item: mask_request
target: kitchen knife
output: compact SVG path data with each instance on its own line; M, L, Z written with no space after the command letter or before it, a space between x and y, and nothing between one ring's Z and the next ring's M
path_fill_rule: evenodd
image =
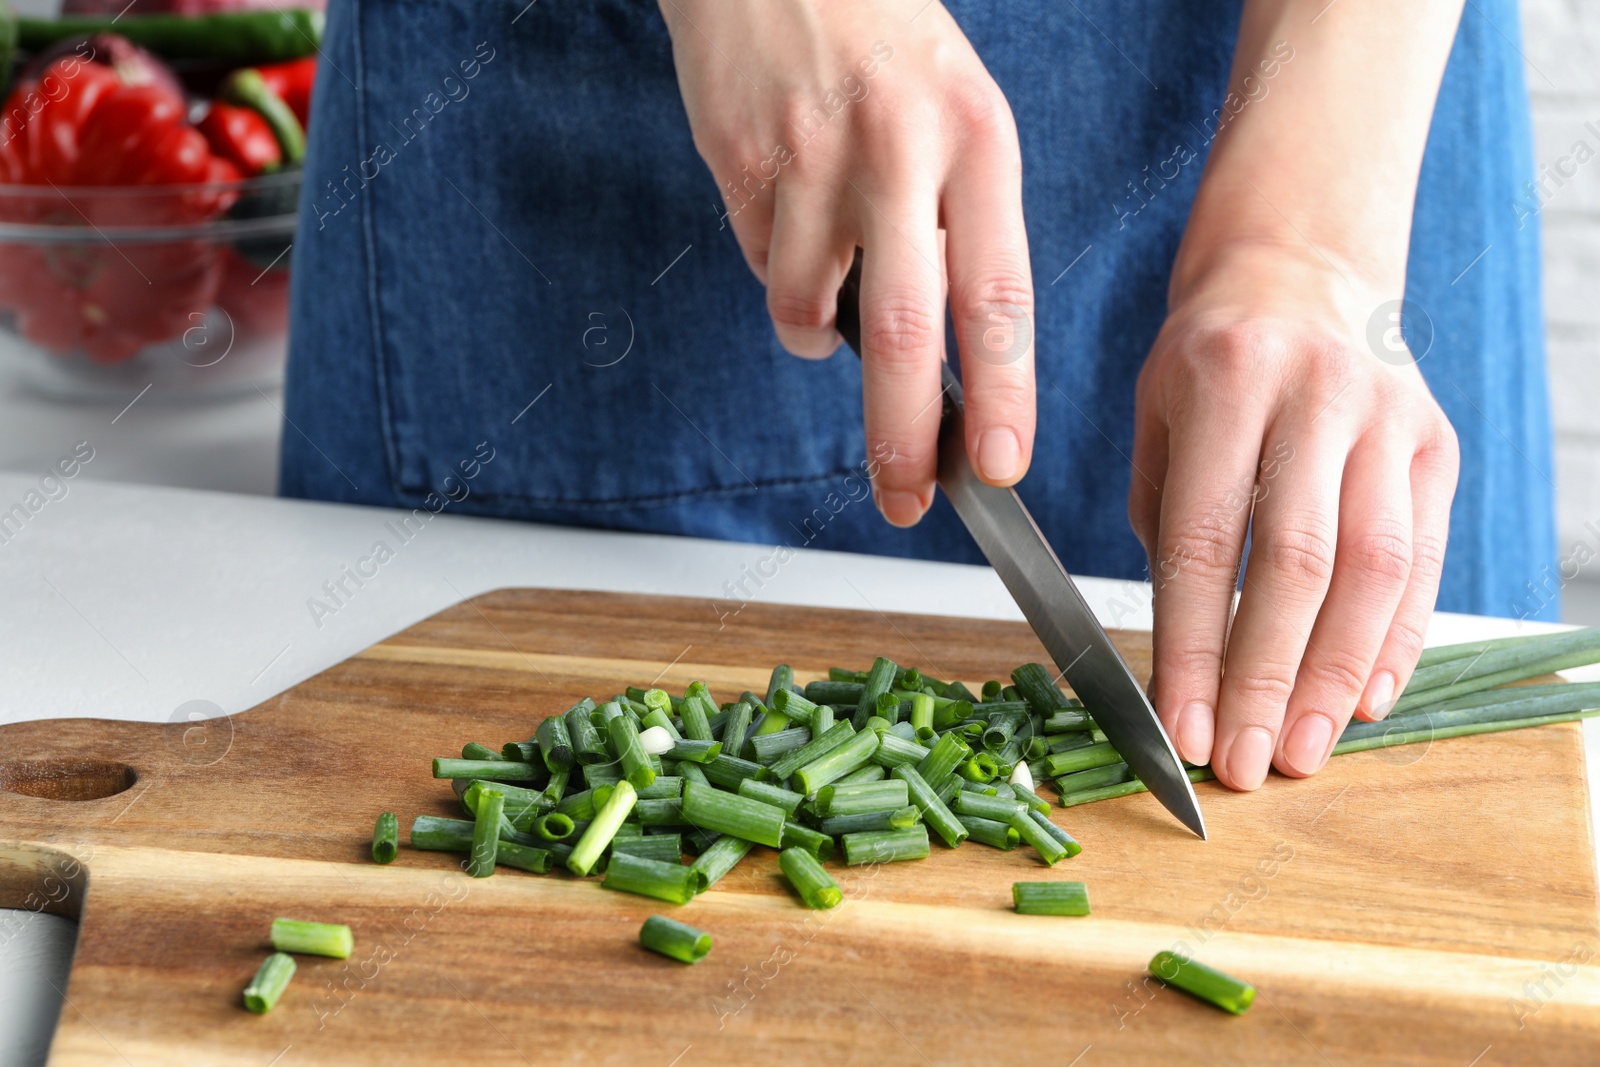
M970 467L965 443L962 389L948 362L942 365L943 403L938 452L938 483L1076 695L1137 776L1169 811L1204 840L1206 833L1198 802L1182 763L1143 690L1013 489L993 487L983 482ZM859 251L838 297L837 328L854 352L861 354L859 302L862 258ZM946 348L953 358L957 350L953 341Z

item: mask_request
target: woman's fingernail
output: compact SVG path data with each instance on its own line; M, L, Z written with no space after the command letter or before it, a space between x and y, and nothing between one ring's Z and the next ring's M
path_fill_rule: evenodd
M1214 738L1214 713L1210 705L1200 701L1194 701L1183 707L1179 713L1176 725L1177 747L1181 757L1192 764L1204 764L1209 762Z
M889 490L875 493L876 502L880 511L891 524L901 527L913 526L920 518L925 509L918 494L904 490Z
M1265 728L1252 726L1244 729L1235 737L1228 752L1225 764L1230 783L1234 788L1247 791L1256 789L1262 784L1268 771L1274 748L1274 737Z
M996 427L986 430L979 438L978 463L980 472L985 479L992 482L1009 483L1017 478L1021 461L1021 444L1015 432L1009 429Z
M1380 670L1371 677L1361 703L1366 710L1369 721L1379 721L1386 718L1393 706L1396 687L1396 678L1390 671Z
M1299 774L1310 775L1320 770L1328 756L1333 734L1333 722L1326 716L1319 713L1306 713L1293 725L1283 743L1283 754L1285 762Z

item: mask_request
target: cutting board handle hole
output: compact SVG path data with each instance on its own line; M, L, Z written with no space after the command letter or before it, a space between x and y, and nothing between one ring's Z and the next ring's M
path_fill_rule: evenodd
M86 801L106 798L125 791L137 781L138 775L131 766L119 762L88 759L56 759L0 763L0 789L19 794L51 800Z

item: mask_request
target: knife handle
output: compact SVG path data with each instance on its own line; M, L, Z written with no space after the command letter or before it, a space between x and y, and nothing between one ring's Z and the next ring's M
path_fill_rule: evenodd
M836 327L848 346L860 358L862 354L861 334L860 293L863 262L863 251L857 247L852 265L839 291L837 302ZM942 423L948 422L952 414L963 411L963 391L948 359L941 361L943 396ZM952 334L947 325L946 355L956 351Z

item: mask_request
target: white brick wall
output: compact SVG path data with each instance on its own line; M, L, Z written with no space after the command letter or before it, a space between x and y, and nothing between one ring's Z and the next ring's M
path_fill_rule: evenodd
M1576 176L1552 193L1542 209L1546 300L1559 507L1558 528L1563 549L1586 535L1585 523L1600 522L1600 160L1599 156L1578 169ZM1536 163L1553 165L1571 152L1574 142L1582 137L1600 152L1600 138L1584 128L1590 121L1600 130L1600 5L1591 0L1521 0L1527 77L1533 106ZM1593 612L1594 597L1570 596L1569 618ZM1482 17L1468 4L1465 18Z

